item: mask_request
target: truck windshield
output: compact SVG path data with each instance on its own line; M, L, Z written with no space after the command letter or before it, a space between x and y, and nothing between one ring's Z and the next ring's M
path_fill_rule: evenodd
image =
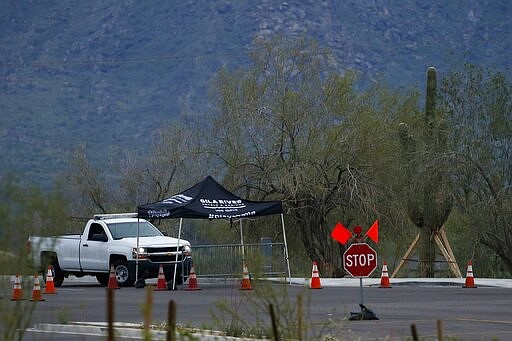
M140 221L139 223L135 222L107 223L108 227L114 239L119 239L133 237L137 237L137 230L139 230L139 237L143 237L164 236L155 226L150 223L146 221Z

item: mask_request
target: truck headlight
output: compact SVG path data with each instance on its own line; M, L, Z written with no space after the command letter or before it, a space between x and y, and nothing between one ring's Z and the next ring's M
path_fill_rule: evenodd
M139 247L137 253L137 248L133 248L132 251L132 256L135 260L137 257L138 254L138 259L146 259L147 257L147 252L145 248L143 247Z
M183 254L186 256L190 256L192 252L191 246L189 245L185 245L183 248Z

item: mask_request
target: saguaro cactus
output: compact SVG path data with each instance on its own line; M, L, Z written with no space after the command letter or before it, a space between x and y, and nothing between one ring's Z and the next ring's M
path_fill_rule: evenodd
M409 182L408 195L406 196L409 219L420 229L419 250L419 277L434 277L436 249L433 237L446 221L452 209L452 195L447 185L449 180L444 161L447 147L446 140L446 125L436 108L436 71L435 67L428 67L427 72L427 82L424 121L424 125L417 137L413 135L406 124L402 123L400 127L400 139L404 156L408 170L407 175Z

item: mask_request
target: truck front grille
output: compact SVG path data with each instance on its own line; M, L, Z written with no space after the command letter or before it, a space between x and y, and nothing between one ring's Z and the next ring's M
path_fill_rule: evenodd
M176 253L178 253L178 257L177 259L180 263L183 259L183 247L179 248L179 252L177 247L155 247L153 248L147 248L147 258L150 262L157 263L171 263L176 262Z

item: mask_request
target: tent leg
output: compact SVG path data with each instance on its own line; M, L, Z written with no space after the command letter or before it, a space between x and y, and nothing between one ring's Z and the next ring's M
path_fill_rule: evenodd
M244 219L240 219L240 236L242 252L242 260L243 262L242 267L244 266L245 262L245 250L243 237L243 233L242 220Z
M286 234L285 229L284 216L281 212L281 217L283 233L283 237L285 246L285 254L287 269L288 274L287 272L290 286L292 284L291 279L291 272L289 262L289 256L288 251Z
M176 277L177 267L179 248L181 238L181 234L183 218L180 218L179 230L178 235L178 242L176 256L175 262L176 261L174 269L173 280L173 285L172 290L175 290L176 286Z
M140 229L139 222L140 220L138 216L137 218L137 241L136 243L137 245L135 271L135 283L137 283L138 279L139 255L139 239Z

